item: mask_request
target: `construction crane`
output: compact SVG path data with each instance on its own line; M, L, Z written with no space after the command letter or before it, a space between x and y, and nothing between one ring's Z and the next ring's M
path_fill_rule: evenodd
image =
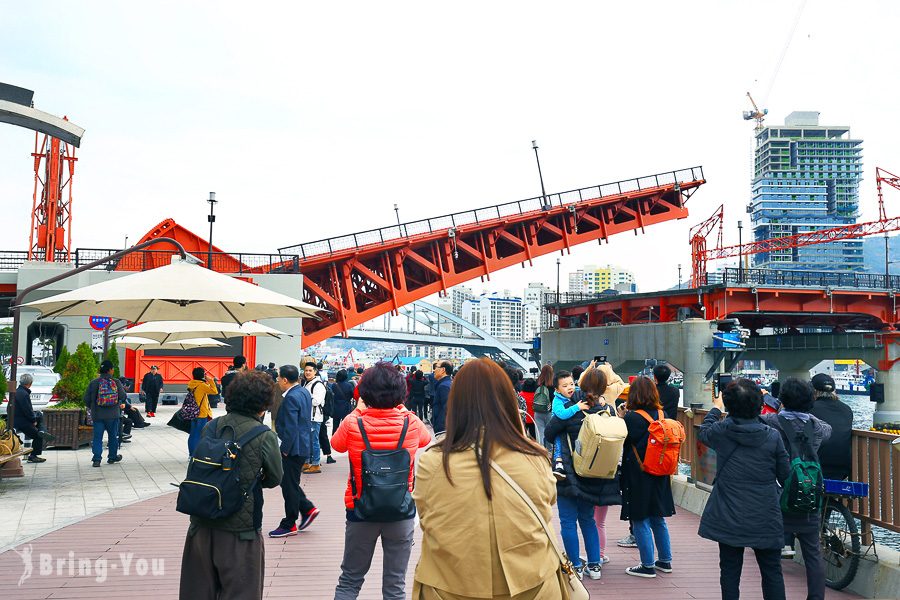
M886 183L896 189L900 190L900 178L892 173L879 167L876 167L876 182L879 205L879 219L883 221L887 219L883 201L882 182ZM889 277L890 271L890 262L889 239L887 230L884 234L885 254L885 275Z
M708 261L738 257L745 255L783 251L819 244L853 239L882 234L886 236L889 232L900 231L900 217L886 218L881 183L883 182L900 191L900 177L880 168L876 168L876 176L879 204L879 220L853 224L803 233L785 237L765 239L742 244L715 248L711 250L705 247L705 235L701 241L694 239L705 231L707 235L715 225L714 219L722 217L717 213L691 230L692 262L694 269L692 273L692 286L698 287L706 282L707 276L706 268Z
M689 240L692 250L691 284L693 288L699 288L705 278L707 255L707 237L718 224L718 230L716 250L720 250L723 245L724 207L722 203L708 219L692 228L689 233Z
M765 117L768 113L768 109L759 109L750 92L748 90L747 95L754 110L750 111L743 111L743 120L755 120L756 122L755 132L759 132L764 128L763 124Z

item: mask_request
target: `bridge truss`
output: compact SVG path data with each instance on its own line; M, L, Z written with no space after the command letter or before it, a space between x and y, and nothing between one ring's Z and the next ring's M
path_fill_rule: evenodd
M304 319L302 345L306 347L336 335L344 335L353 327L387 313L396 314L402 306L476 278L489 278L492 272L517 264L532 264L533 258L553 252L567 252L572 246L591 241L602 241L617 233L643 230L648 226L689 216L684 202L705 182L701 166L504 204L280 249L282 253L298 255L303 279L303 300L330 312L320 320Z

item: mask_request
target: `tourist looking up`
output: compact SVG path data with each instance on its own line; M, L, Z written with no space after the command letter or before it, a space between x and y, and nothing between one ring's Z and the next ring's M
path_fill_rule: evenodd
M624 444L621 475L621 486L623 495L622 520L631 520L634 538L640 553L641 564L625 569L629 575L651 578L656 577L656 570L666 573L672 572L672 554L669 533L664 519L675 514L670 477L650 474L643 470L642 463L647 450L650 424L641 411L653 420L662 419L664 415L655 383L646 377L638 377L630 384L627 403L619 405L618 412L625 420L628 433ZM654 561L654 541L658 558Z
M822 421L830 425L832 429L831 436L822 443L818 451L818 455L824 478L840 480L848 479L851 475L852 455L851 439L853 424L853 411L848 405L841 401L835 392L835 382L829 375L821 373L814 376L811 382L815 390L816 398L810 413Z
M405 377L388 362L380 362L364 372L358 386L363 404L343 420L330 441L335 451L348 453L350 471L345 494L346 517L344 549L341 572L334 596L335 600L352 600L357 598L371 563L376 544L380 538L383 551L382 596L385 600L400 600L405 598L405 578L413 541L416 507L410 494L413 489L415 456L417 451L431 442L431 435L420 420L403 406L407 391ZM379 470L384 471L403 465L405 472L397 471L391 475L407 484L398 495L395 487L380 487L382 477L371 477L363 471L363 458L375 460L380 451ZM395 450L393 459L384 454ZM409 456L395 456L405 451Z
M561 454L565 478L557 481L557 491L561 534L567 555L571 557L579 574L586 574L592 579L600 579L606 544L605 521L608 506L622 504L618 477L607 479L581 477L575 472L571 449L576 447L586 415L602 413L612 414L612 407L601 394L607 387L605 374L598 369L592 368L584 372L581 378L582 402L588 407L584 412L580 410L565 421L554 416L548 424L545 432L547 437L561 441ZM581 563L578 531L580 525L587 557L587 564ZM601 518L599 522L594 519L598 512ZM615 457L612 464L619 460Z
M700 428L699 440L716 453L716 472L715 483L700 522L699 536L718 542L720 561L720 583L722 599L738 599L740 582L745 548L752 548L761 573L763 600L785 600L785 589L780 559L784 536L779 500L781 489L790 468L788 455L778 431L762 423L759 418L763 404L763 394L754 382L743 378L732 381L714 401ZM724 420L720 420L725 409L728 414Z
M671 374L671 370L668 365L658 365L653 368L653 375L662 407L667 419L677 419L677 411L680 401L680 394L678 389L668 383Z
M782 383L779 395L782 407L780 413L762 415L761 420L781 433L787 451L791 459L806 454L802 446L807 445L809 454L803 458L817 460L816 454L822 443L831 436L831 426L810 414L815 398L815 391L809 382L794 378L789 378ZM795 538L800 541L807 578L808 600L823 600L825 591L825 582L824 563L819 542L820 513L816 512L804 514L782 513L786 543ZM789 548L785 548L783 555L790 555ZM801 438L807 438L808 442L804 444Z
M207 519L191 516L182 556L179 599L194 600L200 598L238 598L250 600L262 599L263 594L265 563L264 542L261 531L263 516L263 488L274 488L282 481L283 471L278 439L272 431L265 431L242 446L238 470L241 488L250 491L238 512L220 519ZM201 433L203 437L225 435L240 439L262 424L262 419L272 402L275 385L267 373L245 372L232 379L229 390L228 413L210 423Z
M559 560L541 523L517 491L491 466L493 461L519 486L538 510L543 521L550 522L556 494L545 449L524 436L513 386L501 367L489 359L484 358L467 362L455 376L447 407L447 429L445 438L420 455L414 494L423 534L421 557L416 569L412 599L417 600L466 600L471 598L558 599L563 597L558 576Z

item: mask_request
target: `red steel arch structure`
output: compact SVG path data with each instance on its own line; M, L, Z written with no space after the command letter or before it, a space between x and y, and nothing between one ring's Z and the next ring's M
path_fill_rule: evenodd
M281 253L298 255L303 279L303 301L330 311L321 320L305 319L302 346L312 345L386 313L395 313L399 307L476 278L488 278L492 272L517 264L530 264L534 258L553 252L567 252L571 246L595 240L602 242L617 233L643 231L645 227L689 216L685 203L705 181L701 167L694 167L479 209L280 249Z

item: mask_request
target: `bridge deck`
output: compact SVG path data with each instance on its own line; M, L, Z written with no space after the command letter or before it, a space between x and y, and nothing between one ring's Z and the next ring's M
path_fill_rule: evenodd
M175 493L122 507L49 533L30 542L34 569L30 577L17 587L23 571L22 559L13 550L0 554L0 587L18 600L91 598L112 590L114 597L143 598L175 598L178 590L182 549L188 518L174 510ZM337 456L338 464L325 467L322 475L304 476L304 489L322 511L322 515L309 530L293 538L266 541L266 568L265 597L331 598L339 572L343 545L343 491L347 470L346 457ZM719 598L717 546L696 536L698 517L683 511L668 521L673 541L675 573L648 580L627 576L623 569L637 562L637 550L617 548L613 541L627 534L627 525L618 520L618 510L611 510L608 525L610 563L604 568L602 580L585 582L595 598L644 597L658 594L674 600ZM77 558L107 559L108 579L98 583L93 576L69 575L67 571L41 576L39 558L42 552L51 554L54 559L66 559L71 550ZM800 564L783 561L788 598L805 597L805 574ZM760 598L759 575L751 555L746 556L742 598ZM380 599L381 558L379 549L360 599ZM265 527L275 527L281 512L280 490L266 490ZM162 574L139 576L133 572L140 559L164 561ZM420 535L417 531L406 587L411 591L412 577L420 548ZM825 598L858 598L856 595L828 590ZM133 554L129 574L124 573L121 555ZM16 549L22 551L26 543Z

